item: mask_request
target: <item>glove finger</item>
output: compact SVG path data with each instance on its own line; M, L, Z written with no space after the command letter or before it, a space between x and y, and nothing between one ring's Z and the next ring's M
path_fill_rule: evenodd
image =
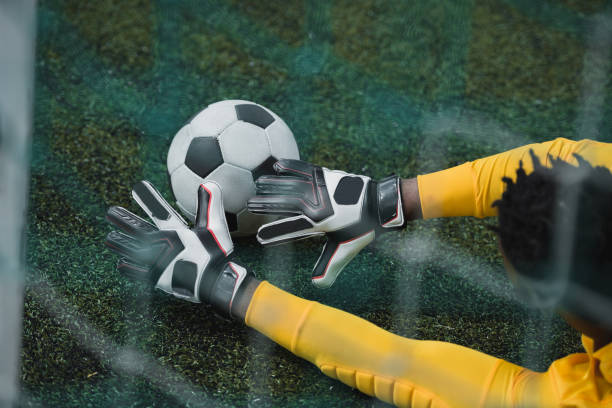
M137 263L130 259L125 257L121 258L117 265L117 270L123 275L131 279L136 280L140 280L149 281L151 276L151 268L150 266Z
M117 206L113 206L108 209L106 216L106 219L123 231L132 236L142 238L151 233L158 231L158 230L155 226L122 207Z
M183 219L168 203L150 182L145 180L136 184L132 191L132 196L149 216L160 230L179 229L187 229L186 223Z
M280 175L289 175L296 176L304 178L311 179L314 171L315 166L307 162L299 160L289 159L279 159L273 166L274 170Z
M311 280L313 284L319 288L329 288L334 282L343 269L365 246L372 242L376 233L372 230L364 234L341 241L331 238L328 239L318 260L313 270Z
M312 183L301 178L286 176L270 176L266 175L258 178L255 183L256 189L256 193L259 195L302 195L305 187L312 189Z
M315 226L307 217L300 215L301 216L292 217L283 219L266 224L260 227L257 234L258 241L263 245L278 244L285 242L307 238L314 235L322 235L324 232L317 231Z
M247 203L247 208L251 213L266 214L277 214L288 215L303 214L309 205L301 198L292 196L274 195L268 196L256 196L249 199Z
M199 228L206 228L208 224L209 213L208 212L210 208L210 198L211 194L209 189L204 188L201 184L198 188L196 211L195 226Z
M206 228L210 233L215 243L225 256L229 255L233 249L233 243L228 229L224 211L221 188L215 182L207 181L198 188L198 201L196 215L196 228Z
M118 231L111 231L106 238L106 245L112 250L122 256L130 258L138 263L145 264L152 264L155 260L157 255L155 250L149 245L128 235Z

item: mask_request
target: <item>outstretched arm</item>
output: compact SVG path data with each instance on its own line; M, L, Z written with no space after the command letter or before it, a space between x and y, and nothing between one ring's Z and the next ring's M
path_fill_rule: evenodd
M362 319L345 312L291 295L265 282L260 282L244 268L227 260L233 248L223 213L220 189L214 183L205 183L198 191L198 209L195 225L190 228L149 182L141 182L133 189L133 196L152 220L153 224L120 207L111 207L106 216L119 230L107 234L107 245L122 256L117 269L128 277L146 280L155 287L184 300L210 303L221 314L241 320L299 356L317 365L324 373L364 392L399 406L424 407L445 407L510 406L519 394L532 398L552 395L547 376L534 373L485 354L449 343L411 340L394 335ZM529 384L529 392L520 392ZM535 403L527 406L543 406Z
M508 177L514 180L521 161L528 174L533 168L529 154L531 148L545 166L550 166L550 157L559 158L576 165L575 153L580 155L594 166L601 165L612 169L612 144L588 140L574 141L562 138L558 138L549 142L530 144L501 153L462 164L452 168L417 177L419 195L423 218L462 216L484 217L497 215L497 211L491 204L502 196L504 188L503 177Z
M525 406L530 407L555 406L557 399L548 375L534 372L474 350L446 342L413 340L392 334L365 320L340 310L296 297L264 281L258 285L253 295L245 317L245 323L297 355L315 364L323 373L367 394L401 407L498 407Z
M612 145L588 140L576 142L561 138L550 142L528 145L438 172L407 179L392 176L376 181L364 176L326 168L295 160L279 160L274 166L278 176L264 175L256 181L257 195L248 200L248 208L250 212L292 215L259 227L257 238L261 244L272 245L317 235L326 235L327 241L318 260L313 269L312 282L321 289L331 286L345 266L366 246L380 234L404 227L405 221L421 218L460 216L482 217L496 215L492 203L500 198L504 188L503 177L514 177L521 161L528 172L532 167L529 152L532 148L543 163L549 164L549 155L572 162L574 153L578 153L594 165L612 165Z

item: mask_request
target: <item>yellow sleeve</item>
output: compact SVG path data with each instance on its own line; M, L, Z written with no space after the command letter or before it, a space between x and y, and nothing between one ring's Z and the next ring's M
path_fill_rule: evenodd
M384 330L365 320L345 312L294 296L275 287L267 282L262 282L254 293L245 320L247 325L257 330L295 354L315 364L323 373L365 393L397 406L418 408L467 407L554 406L556 398L547 375L533 372L502 360L455 344L435 341L421 341L400 337Z
M479 218L497 215L497 209L492 207L493 202L500 198L505 187L501 177L508 177L514 180L521 160L527 173L533 170L532 162L529 153L530 148L539 157L541 162L547 166L551 165L550 156L576 164L575 153L580 155L594 166L604 166L612 169L612 144L586 140L577 142L562 138L558 138L552 141L527 145L518 148L463 164L449 169L417 177L422 210L424 218L460 216L474 216Z

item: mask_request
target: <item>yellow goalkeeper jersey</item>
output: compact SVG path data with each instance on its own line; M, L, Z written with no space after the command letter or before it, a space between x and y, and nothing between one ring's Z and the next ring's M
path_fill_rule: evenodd
M526 145L515 149L473 161L441 171L417 177L421 205L424 218L463 216L483 217L497 215L497 209L492 207L492 203L501 197L505 187L501 177L508 177L516 181L516 171L521 160L526 173L530 173L533 169L532 161L529 152L531 148L544 166L550 166L550 158L560 158L572 164L578 164L574 154L578 154L594 166L600 165L612 169L612 144L586 140L576 142L561 137L549 142Z
M365 393L397 406L418 408L457 407L612 407L612 343L593 351L593 340L583 335L582 340L585 352L570 355L553 362L546 372L539 373L468 348L450 343L409 339L392 334L365 320L340 310L296 297L263 281L255 291L245 319L246 323L297 355L315 364L323 373ZM594 165L612 166L612 145L590 141L575 142L564 139L557 139L550 142L526 146L418 178L424 218L467 215L482 217L496 214L490 204L500 197L503 190L502 176L514 177L520 159L528 173L532 167L528 149L533 149L543 163L549 164L548 154L572 162L574 151Z

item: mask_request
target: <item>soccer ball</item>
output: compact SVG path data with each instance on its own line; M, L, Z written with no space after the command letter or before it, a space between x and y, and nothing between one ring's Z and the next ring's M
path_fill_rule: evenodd
M167 158L167 168L173 193L178 207L185 216L193 221L195 217L198 187L205 181L213 180L221 187L227 223L232 236L247 236L256 233L260 225L278 219L274 216L253 214L246 209L247 200L256 193L254 181L263 174L274 174L272 166L279 158L299 159L297 144L291 131L282 119L268 109L252 102L240 100L226 100L211 104L196 115L178 131L171 143Z

